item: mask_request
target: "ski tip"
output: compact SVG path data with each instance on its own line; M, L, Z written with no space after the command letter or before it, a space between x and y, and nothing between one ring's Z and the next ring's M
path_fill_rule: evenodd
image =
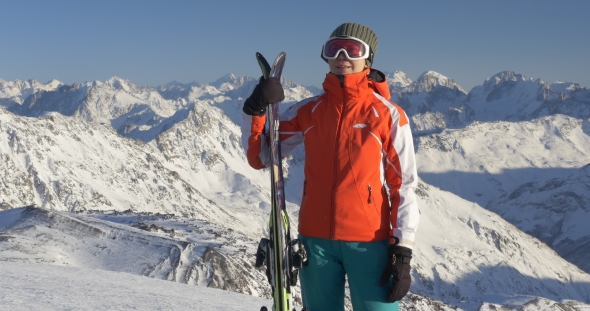
M256 59L260 61L261 60L266 63L267 62L265 57L259 52L256 52Z

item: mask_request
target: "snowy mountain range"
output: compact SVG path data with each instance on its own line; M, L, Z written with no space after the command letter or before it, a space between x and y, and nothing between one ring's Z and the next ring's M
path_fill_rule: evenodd
M252 267L256 242L264 235L270 197L267 172L250 169L240 143L241 105L259 80L253 77L239 77L229 74L209 84L174 82L156 87L141 87L121 78L67 85L54 79L46 84L33 80L0 81L0 169L4 172L0 184L0 260L122 272L194 285L207 286L265 298L271 297L263 272ZM393 100L405 109L412 121L420 178L419 197L422 216L413 263L411 294L402 301L402 306L414 310L585 310L590 307L590 195L590 90L575 83L547 83L508 71L494 75L467 93L454 80L429 70L413 81L400 71L386 74ZM302 184L304 150L298 149L284 161L288 207L295 228ZM319 92L283 78L286 97L281 108Z

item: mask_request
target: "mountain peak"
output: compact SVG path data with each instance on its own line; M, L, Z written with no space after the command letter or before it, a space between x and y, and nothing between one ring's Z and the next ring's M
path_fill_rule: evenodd
M484 88L484 89L488 90L496 85L498 85L505 82L512 81L510 82L526 81L527 79L524 75L520 74L517 74L513 71L502 71L486 79L483 84Z
M113 76L104 83L107 85L109 85L116 89L120 89L126 91L130 91L134 89L138 89L138 87L132 83L131 84L130 80L124 79L117 76Z
M566 93L574 91L580 90L583 88L579 85L581 84L570 82L556 81L550 85L551 89L556 92Z
M413 87L414 91L421 92L428 92L432 91L435 87L440 86L452 89L457 89L463 93L466 93L454 80L434 71L426 71L419 76L417 80L413 83Z
M421 80L427 78L427 77L431 78L435 78L441 80L445 80L449 79L445 76L437 72L433 71L426 71L419 76L417 80Z
M396 71L392 73L390 72L384 72L385 75L389 85L393 85L393 87L398 88L404 88L412 84L413 81L403 72L401 71Z
M219 90L223 92L233 90L239 88L245 84L243 83L250 81L255 78L248 76L244 76L236 77L233 73L229 73L218 79L214 82L210 84Z
M211 83L212 85L217 86L215 85L220 85L224 83L232 83L237 82L235 81L239 79L232 73L229 73L219 78L215 81Z
M172 89L185 90L189 90L193 87L201 85L196 81L195 81L188 83L184 83L174 80L166 84L156 87L156 89L161 90L168 90Z

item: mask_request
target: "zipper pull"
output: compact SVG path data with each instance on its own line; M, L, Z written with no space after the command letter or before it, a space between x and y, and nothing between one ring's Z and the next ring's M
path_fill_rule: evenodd
M372 189L370 183L368 186L369 194L369 196L368 203L372 203Z

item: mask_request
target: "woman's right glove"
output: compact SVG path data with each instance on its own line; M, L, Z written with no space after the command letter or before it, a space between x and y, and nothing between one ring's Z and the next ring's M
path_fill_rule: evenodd
M259 83L254 89L250 97L244 102L243 111L247 114L253 116L261 116L265 114L266 107L271 104L277 104L285 98L283 89L279 79L274 77L267 78L261 77Z
M388 249L388 259L387 264L381 276L380 285L382 287L386 285L391 277L393 277L391 288L388 291L386 298L388 302L393 302L401 300L408 292L411 284L410 265L410 261L412 257L412 250L406 247L394 245L390 245Z

